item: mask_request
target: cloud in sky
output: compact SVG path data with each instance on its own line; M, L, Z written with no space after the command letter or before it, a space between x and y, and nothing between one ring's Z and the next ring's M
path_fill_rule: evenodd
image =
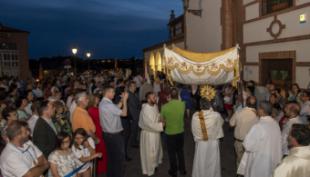
M27 0L23 1L17 0L1 0L0 5L1 9L0 14L0 21L6 25L30 31L29 45L30 56L34 58L42 56L65 55L70 54L70 47L77 46L82 50L90 50L94 51L94 57L129 57L133 56L142 57L142 49L148 46L168 38L167 25L171 8L175 9L178 15L182 13L182 0L114 0L110 1L106 0L51 0L47 1L37 0Z

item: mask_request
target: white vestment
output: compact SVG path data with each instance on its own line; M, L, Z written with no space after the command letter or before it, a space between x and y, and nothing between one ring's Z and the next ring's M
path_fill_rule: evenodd
M211 109L209 110L203 111L205 125L207 132L208 136L208 140L203 140L203 135L200 121L199 116L199 112L197 112L193 115L192 122L192 132L194 137L195 143L195 153L193 166L192 177L221 177L220 153L218 139L224 137L222 126L224 122L220 114Z
M302 122L299 116L297 116L297 117L289 119L288 122L285 123L283 127L283 129L281 133L282 139L282 151L283 155L287 155L289 154L288 141L288 137L291 130L293 124L302 124Z
M264 116L266 117L261 117L258 123L254 125L250 131L245 138L244 143L243 143L246 151L244 154L240 164L239 169L245 169L244 174L245 177L271 177L274 170L280 162L282 158L281 139L281 133L280 128L277 122L273 118L269 116Z
M142 170L143 174L146 175L150 176L154 174L155 169L158 165L162 163L163 154L161 142L160 134L163 130L163 125L160 121L159 123L160 118L160 114L156 105L152 106L146 103L142 107L142 109L140 113L139 126L142 130L141 129L140 142L140 150Z
M274 177L309 177L310 175L310 146L304 146L300 147L296 147L291 149L289 155L283 159L282 163L278 166L274 172Z
M310 123L308 119L308 118L310 115L310 101L308 101L304 102L301 106L300 117L304 124Z

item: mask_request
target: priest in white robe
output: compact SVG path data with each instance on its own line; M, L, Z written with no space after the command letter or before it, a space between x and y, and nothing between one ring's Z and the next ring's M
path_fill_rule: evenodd
M160 118L160 114L158 108L156 104L157 99L155 94L152 92L148 92L146 96L147 103L143 104L142 109L140 113L139 124L140 129L141 127L140 144L140 152L142 169L142 173L149 176L153 175L157 166L162 163L163 154L160 134L163 130L164 124Z
M201 111L194 114L192 120L192 132L194 137L195 143L195 153L193 166L192 177L221 177L220 153L219 144L219 139L224 136L222 126L224 122L220 114L212 109L211 102L201 98L200 107L201 105Z
M305 125L297 124L293 124L295 125L292 125L291 131L288 138L289 142L289 145L293 148L291 148L288 156L283 159L282 163L278 166L274 172L274 177L309 177L310 175L310 128Z
M238 172L246 177L271 177L274 170L280 162L282 158L281 137L281 133L280 128L277 122L270 116L272 112L272 107L270 103L265 101L260 103L257 111L260 118L257 124L254 125L246 136L243 144L245 148L245 152L239 166Z

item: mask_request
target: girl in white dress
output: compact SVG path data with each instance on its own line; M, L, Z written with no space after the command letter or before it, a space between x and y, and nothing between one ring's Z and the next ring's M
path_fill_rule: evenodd
M82 164L87 163L83 167L79 172L80 177L91 177L92 166L92 162L90 162L94 159L103 157L101 153L96 153L95 148L95 143L93 139L89 136L88 135L86 131L82 128L78 128L74 133L73 136L73 141L72 150L74 154L79 160Z

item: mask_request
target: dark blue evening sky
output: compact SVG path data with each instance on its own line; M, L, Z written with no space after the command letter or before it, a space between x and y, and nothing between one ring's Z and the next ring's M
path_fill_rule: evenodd
M142 49L146 47L166 39L168 35L167 25L171 9L175 9L177 15L182 14L182 0L0 0L0 22L5 25L29 31L29 50L31 59L46 56L69 55L71 46L78 46L80 56L87 50L91 50L94 54L94 58L103 58L108 57L125 58L133 56L138 57L142 57Z

